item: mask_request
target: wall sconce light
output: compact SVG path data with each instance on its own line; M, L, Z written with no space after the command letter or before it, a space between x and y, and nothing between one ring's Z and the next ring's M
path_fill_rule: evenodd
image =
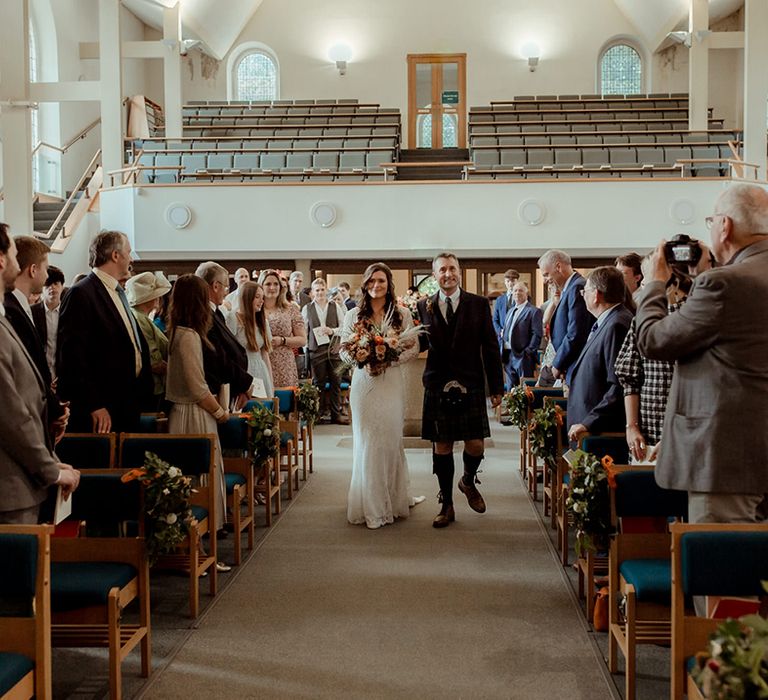
M521 54L523 58L527 59L530 73L535 71L540 59L540 49L538 45L532 42L529 42L524 45L521 50Z
M675 43L681 44L687 48L691 48L692 42L692 38L695 37L698 43L702 43L707 37L712 34L712 30L698 30L694 32L682 31L675 31L667 33L667 38L668 38Z
M352 53L350 48L348 45L340 43L333 46L329 49L328 56L331 61L334 62L339 73L342 76L346 75L347 65L351 58Z

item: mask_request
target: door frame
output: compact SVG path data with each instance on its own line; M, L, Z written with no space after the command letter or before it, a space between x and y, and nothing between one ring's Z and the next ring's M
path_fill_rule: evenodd
M467 127L466 102L466 53L444 54L407 54L408 89L408 149L415 149L417 141L416 136L419 107L416 100L416 64L457 63L457 77L459 96L459 101L456 107L458 118L458 132L457 147L462 149L466 148ZM432 103L436 104L441 95L441 83L432 82Z

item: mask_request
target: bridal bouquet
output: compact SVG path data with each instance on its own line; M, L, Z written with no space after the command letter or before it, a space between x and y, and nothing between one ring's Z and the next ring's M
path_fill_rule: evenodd
M372 377L381 374L390 366L397 361L404 350L411 344L407 341L416 340L421 330L415 326L405 329L396 329L391 322L391 317L387 316L379 328L368 318L359 319L352 328L352 334L341 345L341 356L348 365L360 368L367 368Z

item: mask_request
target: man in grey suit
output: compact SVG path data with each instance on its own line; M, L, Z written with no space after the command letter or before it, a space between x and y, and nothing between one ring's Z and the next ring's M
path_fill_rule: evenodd
M46 388L42 378L18 336L5 318L4 307L0 302L0 394L3 398L3 412L0 424L0 524L37 524L40 504L47 498L49 485L60 484L66 495L78 487L80 473L68 465L59 463L53 451L47 429L46 406ZM0 299L8 291L12 291L19 269L14 241L10 238L7 224L0 224Z
M757 185L732 185L718 199L713 214L705 220L711 231L712 252L721 266L698 275L686 303L678 312L668 315L664 286L672 273L665 259L664 240L653 254L654 275L641 296L636 321L638 346L642 354L653 359L677 361L664 421L655 479L662 487L689 491L689 521L694 522L758 522L758 507L768 489L768 303L768 192Z

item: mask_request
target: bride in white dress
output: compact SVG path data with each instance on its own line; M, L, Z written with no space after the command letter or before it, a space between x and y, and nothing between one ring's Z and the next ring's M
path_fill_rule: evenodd
M403 447L403 430L405 399L403 376L400 365L416 357L419 353L417 334L409 334L399 348L399 359L380 374L372 375L367 367L354 367L350 392L353 435L353 457L352 474L348 497L348 521L353 524L366 524L368 528L375 529L409 515L409 507L422 501L423 497L411 498L408 467ZM390 269L382 263L375 263L367 268L363 276L361 288L363 295L360 305L346 314L341 335L342 344L350 339L359 320L380 330L387 324L398 330L404 331L414 326L410 313L397 307ZM352 358L342 350L342 359L351 363Z

